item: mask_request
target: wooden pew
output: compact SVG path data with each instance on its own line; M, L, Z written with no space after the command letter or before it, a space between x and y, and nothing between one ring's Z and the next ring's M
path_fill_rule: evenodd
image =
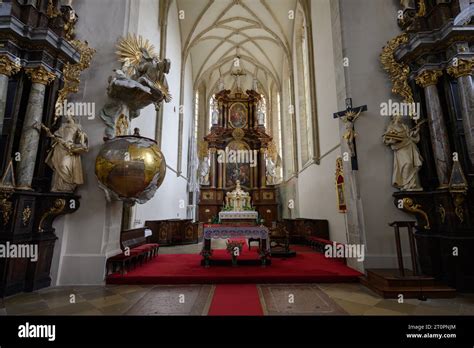
M139 264L142 265L144 262L148 261L158 255L159 244L149 242L150 237L145 237L145 232L148 228L140 228L136 229L128 230L121 232L120 242L122 251L122 253L109 258L106 264L106 275L116 272L117 267L122 275L127 271Z

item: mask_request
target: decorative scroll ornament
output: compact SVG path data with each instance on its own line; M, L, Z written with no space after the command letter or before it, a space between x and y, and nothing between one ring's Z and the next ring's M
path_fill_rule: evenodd
M453 166L449 186L449 190L452 196L453 202L455 207L455 211L456 215L462 224L464 221L464 209L463 207L468 190L468 181L467 181L459 161L453 161Z
M22 222L25 227L29 225L31 219L32 213L31 207L27 206L26 206L23 211L22 214Z
M47 219L51 217L56 216L63 212L66 206L66 200L64 199L56 199L54 202L53 207L50 208L41 218L38 228L39 232L44 232L44 224Z
M4 56L0 56L0 74L10 77L16 74L20 71L21 67L21 65L19 59L15 60L16 61L11 60L8 56L2 55Z
M55 74L49 71L42 66L40 66L36 68L27 68L26 71L27 75L31 78L32 82L35 83L43 85L48 85L55 80L56 76Z
M10 197L13 195L14 189L16 186L14 174L12 161L11 160L1 179L0 184L0 209L3 226L5 226L9 223L11 215L13 212L13 203L9 201Z
M336 167L335 180L337 196L338 208L339 212L344 213L348 212L347 211L347 205L345 199L345 184L343 168L343 161L341 157L339 157L336 161Z
M422 207L420 204L416 204L411 198L404 198L402 199L403 209L406 211L413 214L418 214L422 216L425 220L425 224L424 229L427 230L431 229L430 222L427 214L423 209L422 211Z
M443 74L444 73L440 70L425 70L416 77L416 83L420 86L424 88L437 84L438 80Z
M233 138L238 141L243 139L245 135L245 132L240 128L236 128L232 133Z
M70 41L74 39L75 35L75 26L78 20L76 13L72 8L68 8L63 14L64 20L64 27L63 27L65 34L66 39Z
M472 75L474 72L474 60L462 59L458 59L456 65L451 65L447 70L448 73L455 78L457 78Z
M13 211L13 204L8 199L11 197L12 193L4 192L5 191L0 191L0 210L2 214L2 220L3 226L7 225L10 219L10 217Z
M46 13L49 19L53 19L59 16L61 13L54 4L54 1L52 0L48 0L47 12Z
M404 33L389 41L382 51L380 58L383 68L389 75L393 85L391 92L402 97L405 103L414 103L413 92L408 82L410 71L409 65L397 62L394 55L396 50L402 45L407 43L409 39L408 34Z
M438 208L438 211L440 215L441 219L441 223L444 224L446 221L446 211L443 205L441 203Z
M416 15L418 17L424 17L426 14L426 5L425 0L419 0L419 9Z
M79 92L80 80L80 75L85 69L89 68L92 60L92 58L96 51L95 49L89 47L87 41L74 40L69 42L80 52L81 56L79 63L75 64L66 63L63 69L63 75L64 83L63 88L59 91L56 103L56 112L53 124L61 117L63 103L66 102L68 95Z

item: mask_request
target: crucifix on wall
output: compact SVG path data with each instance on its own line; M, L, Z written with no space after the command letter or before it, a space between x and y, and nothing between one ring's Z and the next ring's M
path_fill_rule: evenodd
M358 170L357 151L356 146L355 139L357 135L355 131L355 123L362 113L368 110L367 105L357 107L353 107L352 102L352 98L346 98L346 110L338 112L334 114L334 118L341 118L345 126L345 132L343 138L347 143L351 158L352 170Z

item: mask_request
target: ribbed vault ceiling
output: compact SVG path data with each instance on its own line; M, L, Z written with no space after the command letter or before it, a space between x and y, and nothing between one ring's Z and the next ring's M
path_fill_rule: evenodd
M204 80L210 92L214 90L221 75L224 80L226 88L231 88L236 80L230 75L236 55L241 56L241 65L245 70L246 75L240 79L243 90L251 88L254 77L258 79L265 92L272 81L280 88L283 65L285 59L290 60L291 41L293 36L294 21L289 18L289 11L295 11L297 0L177 0L178 9L184 12L185 18L180 21L184 56L191 60L193 68L193 80L196 87Z

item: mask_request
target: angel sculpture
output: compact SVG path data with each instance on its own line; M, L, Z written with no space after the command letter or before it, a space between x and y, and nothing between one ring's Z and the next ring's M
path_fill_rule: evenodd
M170 60L166 59L160 60L156 54L154 46L147 40L140 36L129 35L119 42L117 54L120 60L123 64L122 69L129 78L150 89L150 92L160 100L155 101L158 105L163 100L168 103L172 98L169 93L167 81L165 75L169 73L171 65Z
M109 84L107 89L109 100L101 111L100 116L106 125L105 140L111 139L118 135L116 132L120 116L124 114L130 121L139 116L142 109L152 104L159 110L163 101L169 103L172 98L170 94L167 80L165 75L169 73L171 64L168 59L159 59L154 50L154 46L147 40L140 36L129 35L119 41L117 54L122 65L120 69L114 69L114 75L109 78Z

